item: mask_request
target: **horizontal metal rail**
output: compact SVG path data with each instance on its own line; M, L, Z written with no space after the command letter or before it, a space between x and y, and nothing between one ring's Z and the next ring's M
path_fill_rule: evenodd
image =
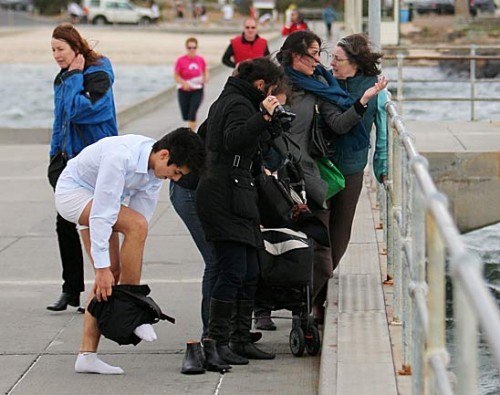
M473 46L466 47L422 47L419 49L428 49L436 52L445 50L454 52L457 48L468 49L469 54L457 55L444 54L440 53L436 54L422 54L418 55L405 53L406 51L418 49L418 47L407 48L400 47L394 48L395 54L388 54L384 56L385 60L397 59L397 92L393 99L398 105L398 112L403 115L405 102L470 102L470 120L477 120L476 107L476 102L500 102L500 96L492 96L488 93L488 97L478 94L476 89L479 84L500 84L500 79L496 78L477 78L476 73L478 62L486 62L491 61L500 63L500 55L478 55L476 51L483 50L489 50L500 51L500 46ZM408 80L404 78L404 67L409 63L418 61L432 61L436 62L449 61L457 62L458 61L469 62L469 72L470 76L468 80L450 79L428 79ZM441 83L466 82L469 86L469 91L467 96L463 96L455 97L451 96L433 97L419 96L407 97L404 93L404 84L423 83ZM492 88L491 92L496 92Z

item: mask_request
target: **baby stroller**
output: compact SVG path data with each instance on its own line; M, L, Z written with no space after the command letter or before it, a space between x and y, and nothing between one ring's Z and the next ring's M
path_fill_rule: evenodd
M317 355L321 346L318 328L312 316L312 288L314 240L308 236L316 218L312 216L305 203L305 191L302 172L299 163L289 163L280 174L280 178L296 204L293 217L288 221L279 225L268 223L262 217L263 228L261 228L265 248L259 252L260 276L255 298L255 304L260 308L273 311L285 309L292 311L292 327L289 337L290 350L294 356L303 356L305 349L309 355Z
M288 228L262 228L265 249L259 254L260 270L260 279L257 289L255 300L257 306L273 311L285 309L292 311L292 327L289 337L290 349L293 355L298 357L303 356L305 349L310 356L317 355L321 345L319 331L312 315L312 286L314 241L304 233Z

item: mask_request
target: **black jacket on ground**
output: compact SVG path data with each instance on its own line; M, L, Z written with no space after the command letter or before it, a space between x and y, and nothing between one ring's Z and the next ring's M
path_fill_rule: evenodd
M257 194L253 180L253 173L260 167L258 150L269 126L259 111L259 105L266 96L251 84L235 77L230 76L220 96L211 106L206 124L205 144L208 151L208 159L207 170L201 178L197 189L196 200L197 210L208 241L231 241L243 243L255 247L262 247L262 238L259 227L260 222L257 204ZM251 169L249 163L254 162Z
M150 292L149 285L114 285L112 293L107 302L98 302L95 296L88 306L88 311L96 318L98 328L103 336L116 342L121 345L131 344L136 345L142 340L132 332L138 327L143 324L153 324L165 319L175 324L175 319L164 314L151 297L147 296Z

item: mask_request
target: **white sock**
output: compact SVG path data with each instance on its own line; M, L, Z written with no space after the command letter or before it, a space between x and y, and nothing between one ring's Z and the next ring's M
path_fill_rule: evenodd
M75 363L75 371L78 373L91 373L112 375L115 374L125 374L122 368L109 365L98 358L96 353L92 353L79 353L77 359Z
M145 341L151 342L157 340L157 336L151 324L143 324L139 326L134 330L134 334L138 336L140 338Z

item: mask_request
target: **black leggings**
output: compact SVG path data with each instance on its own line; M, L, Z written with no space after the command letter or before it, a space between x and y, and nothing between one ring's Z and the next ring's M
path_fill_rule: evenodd
M203 89L196 90L192 91L185 91L178 88L178 100L183 120L186 121L196 121L196 115L202 101L203 97Z

